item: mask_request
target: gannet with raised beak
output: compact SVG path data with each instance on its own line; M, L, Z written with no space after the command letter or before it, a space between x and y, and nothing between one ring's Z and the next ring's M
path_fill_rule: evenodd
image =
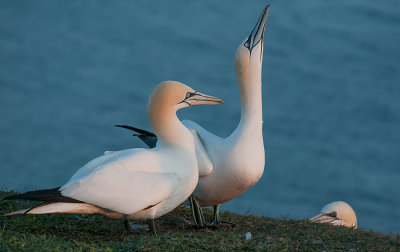
M354 228L357 228L357 218L355 212L351 206L347 203L342 201L337 201L328 204L324 206L319 214L310 219L311 222L324 223L329 223L333 225L341 225Z
M268 15L269 5L267 5L262 12L255 26L248 37L239 45L235 57L235 66L239 90L241 106L241 118L238 126L230 136L226 138L219 137L201 127L193 121L186 120L182 123L191 131L195 139L196 147L196 152L199 168L199 182L193 194L195 199L193 204L196 208L196 199L200 206L214 206L214 219L211 225L216 225L227 222L221 221L219 217L219 205L242 194L257 182L262 176L265 163L265 156L262 131L262 85L261 81L263 53L263 41L266 21ZM125 125L115 125L117 126L127 128L137 132L139 137L150 147L155 147L156 136L149 132ZM196 224L200 227L204 226L201 210L192 208Z
M167 81L156 87L149 100L148 107L148 115L151 126L158 138L159 144L156 148L150 149L138 148L112 152L96 158L92 160L76 172L66 184L61 187L47 190L33 191L3 198L7 200L16 199L39 200L45 203L35 207L7 214L7 215L24 214L67 213L90 214L97 213L115 218L134 219L148 219L150 231L155 234L154 219L171 211L188 198L195 188L198 181L198 170L193 137L189 130L181 123L176 114L178 109L201 104L219 104L224 103L221 99L196 92L189 87L179 82Z

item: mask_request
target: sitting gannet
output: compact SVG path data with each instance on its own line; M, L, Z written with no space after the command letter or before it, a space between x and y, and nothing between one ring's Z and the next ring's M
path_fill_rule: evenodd
M248 37L239 45L235 57L235 66L240 96L241 108L241 118L238 126L228 138L221 138L206 130L194 122L187 120L181 122L191 131L195 139L197 157L199 169L199 181L194 193L195 203L191 202L193 207L198 202L200 206L214 206L214 219L211 225L216 225L227 222L220 221L219 210L220 204L229 201L243 193L257 182L262 176L265 163L265 156L262 131L262 85L261 81L263 52L263 40L269 5L267 5L262 12L255 26ZM150 147L154 147L157 139L155 135L149 132L125 125L117 125L115 126L126 128L137 132L139 137ZM201 211L199 207L193 211L196 224L202 228L204 224Z
M88 214L97 213L115 218L134 219L147 219L150 231L155 234L154 219L171 211L188 198L195 188L198 181L198 170L193 137L189 130L181 123L176 114L178 109L201 104L220 104L224 102L218 98L202 94L179 82L167 81L157 86L150 97L148 105L148 115L151 126L159 140L159 144L156 148L150 149L138 148L112 152L94 159L78 170L64 186L53 189L34 191L3 198L7 200L16 199L39 200L45 203L35 207L7 214L7 215L24 214L70 213Z
M310 219L311 222L324 223L330 223L334 225L341 225L349 227L357 228L357 218L355 213L353 209L350 205L345 202L341 201L337 201L328 204L323 207L320 214Z

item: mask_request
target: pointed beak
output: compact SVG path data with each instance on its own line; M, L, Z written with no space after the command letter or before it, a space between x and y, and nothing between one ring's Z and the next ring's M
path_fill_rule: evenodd
M244 45L249 49L251 55L252 48L253 49L259 42L263 43L263 39L264 35L266 21L268 16L268 11L270 6L268 3L267 5L262 12L254 28L253 29Z
M310 219L311 222L320 223L330 223L336 225L340 225L341 223L340 219L339 219L336 217L331 216L328 214L322 213Z
M209 105L224 104L224 102L222 99L204 94L197 92L193 92L195 93L191 93L191 95L183 100L181 103L185 103L189 105L189 106L200 105Z
M328 223L334 225L341 226L345 226L353 228L357 228L357 221L353 222L346 222L339 218L329 215L331 214L324 213L322 213L310 219L311 222L320 223Z

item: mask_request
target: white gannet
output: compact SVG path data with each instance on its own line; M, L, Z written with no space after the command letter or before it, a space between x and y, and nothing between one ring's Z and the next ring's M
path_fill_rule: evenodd
M324 223L330 223L334 225L341 225L349 227L357 228L357 218L355 213L353 209L350 205L345 202L341 201L337 201L328 204L323 207L320 214L310 219L311 222Z
M196 187L198 180L198 170L193 137L189 130L181 123L176 114L177 110L194 105L207 104L219 104L224 103L221 99L196 92L189 87L181 83L173 81L167 81L158 85L152 93L148 105L148 114L150 125L160 141L156 148L150 149L137 148L111 152L92 160L76 172L66 184L61 187L45 190L33 191L4 198L5 199L22 199L43 201L44 203L35 207L7 214L8 215L22 214L75 213L86 214L99 213L113 218L136 219L148 219L150 232L155 233L154 224L154 219L169 212L187 199Z
M195 198L192 206L198 202L200 206L214 206L214 219L211 225L216 225L229 222L221 221L219 217L219 205L242 194L257 182L263 174L265 162L265 156L262 131L262 85L261 81L262 69L264 32L269 8L269 3L262 12L255 26L248 37L239 45L235 57L235 66L239 90L241 106L241 118L238 126L228 138L221 138L206 130L193 121L185 120L181 122L191 131L195 139L197 157L199 169L199 182L193 194ZM154 147L157 140L156 136L150 132L125 125L116 125L116 126L130 129L137 132L139 137L150 147ZM192 208L196 224L200 227L204 226L202 214L199 206L197 210Z

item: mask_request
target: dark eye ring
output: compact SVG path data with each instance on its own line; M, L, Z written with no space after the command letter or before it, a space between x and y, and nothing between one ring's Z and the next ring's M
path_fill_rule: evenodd
M187 91L185 98L186 99L192 96L192 93L188 92Z
M336 218L337 216L337 212L335 211L328 214L331 218L332 217Z

